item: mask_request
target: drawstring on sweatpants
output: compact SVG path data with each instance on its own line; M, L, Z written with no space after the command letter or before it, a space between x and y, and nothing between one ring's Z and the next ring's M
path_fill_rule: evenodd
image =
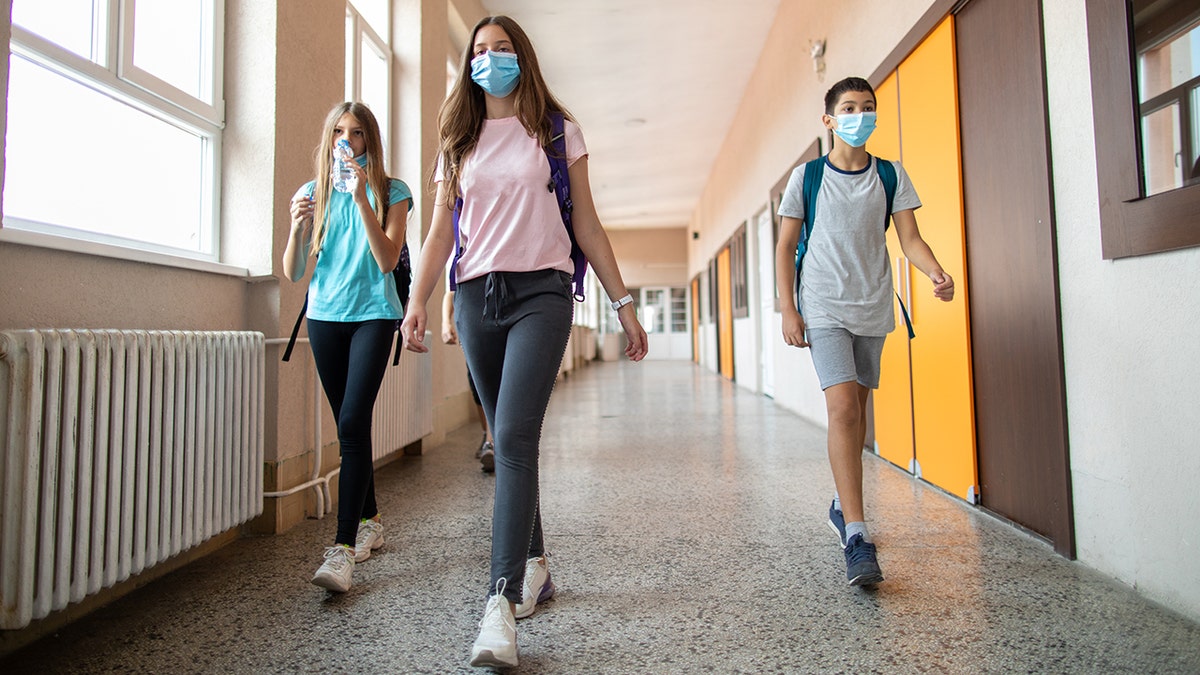
M502 317L502 311L508 303L509 289L507 279L503 272L489 272L485 279L483 310L483 319L487 319L489 305L492 309L492 319L499 321Z

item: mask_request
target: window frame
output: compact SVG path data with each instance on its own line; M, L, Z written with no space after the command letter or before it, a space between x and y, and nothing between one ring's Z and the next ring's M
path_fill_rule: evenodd
M1133 48L1131 5L1124 0L1086 0L1087 21L1098 185L1100 201L1100 223L1103 258L1111 260L1200 246L1200 184L1193 184L1145 197L1142 185L1142 157L1139 140L1141 124L1140 105L1136 91L1136 55Z
M134 65L133 59L136 0L93 0L95 42L90 56L80 55L16 24L10 25L9 53L80 86L111 98L131 109L203 139L201 175L204 181L199 218L204 230L203 240L196 249L178 248L150 241L81 229L62 223L45 223L5 214L0 228L1 240L65 250L87 250L99 255L170 264L175 259L197 261L203 269L244 272L241 268L231 268L221 263L221 229L220 214L223 130L225 126L223 89L224 1L203 0L206 19L212 21L210 40L205 47L211 70L205 83L212 103L196 97Z
M731 257L731 266L730 277L732 314L733 318L749 318L748 268L747 249L747 224L744 220L734 233L727 244L730 249Z
M370 23L349 0L345 7L349 33L353 33L353 37L346 46L347 54L345 92L348 101L362 102L363 56L363 40L368 41L382 55L386 73L386 96L387 110L381 115L378 111L372 110L380 126L380 132L382 137L385 172L390 165L391 130L390 125L391 111L393 107L392 94L393 63L390 39L391 7L388 8L388 36L381 36Z

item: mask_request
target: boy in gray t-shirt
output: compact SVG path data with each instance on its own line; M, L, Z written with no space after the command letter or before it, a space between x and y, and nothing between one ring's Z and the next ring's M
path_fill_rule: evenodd
M829 524L838 534L847 565L847 577L850 585L871 585L883 581L874 545L866 528L862 492L862 450L865 440L866 401L870 390L878 387L880 362L885 336L895 328L892 281L885 236L886 192L876 166L880 160L867 153L864 146L875 125L875 93L867 80L849 77L835 84L826 95L822 122L834 135L816 196L816 216L803 260L798 307L793 293L797 247L806 215L803 191L805 166L797 167L791 175L778 212L782 219L776 256L777 282L785 343L792 346L809 348L826 399L828 419L828 452L837 491L829 512ZM934 296L946 302L953 299L954 284L919 233L914 212L921 204L904 169L895 163L897 182L891 215L904 255L934 283Z

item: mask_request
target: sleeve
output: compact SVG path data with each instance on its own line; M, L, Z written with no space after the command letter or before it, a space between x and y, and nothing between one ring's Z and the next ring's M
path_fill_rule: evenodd
M404 200L410 200L408 210L411 212L413 208L411 191L405 183L398 179L390 179L389 192L389 205L395 204Z
M893 213L906 210L920 208L922 204L908 175L899 162L892 162L897 171L897 187L893 202Z
M564 120L564 132L566 139L566 149L568 166L572 165L579 159L588 155L588 153L581 128L574 122L570 120Z
M801 164L793 170L783 194L778 212L779 216L804 219L803 186L803 180L805 164Z

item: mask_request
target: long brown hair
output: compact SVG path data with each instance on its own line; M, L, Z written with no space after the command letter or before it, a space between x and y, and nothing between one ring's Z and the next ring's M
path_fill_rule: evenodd
M333 165L334 129L342 116L348 113L355 118L364 131L366 163L365 170L368 180L368 188L375 196L375 212L381 226L386 227L386 215L389 193L389 181L384 168L382 143L379 124L368 106L360 102L342 102L333 107L324 121L322 135L314 154L315 187L314 192L314 213L319 215L315 217L311 250L314 255L320 251L327 228L328 210L332 186L331 174Z
M462 56L458 78L438 114L439 138L439 155L443 165L443 177L450 202L460 195L462 161L475 149L485 116L486 111L484 90L471 79L471 62L474 57L474 46L478 30L487 25L497 25L505 31L513 45L520 69L520 76L514 92L517 117L531 136L537 137L542 146L549 145L551 133L550 113L562 113L566 119L574 119L550 91L542 75L532 43L521 27L512 19L506 16L490 16L482 19L476 24ZM436 192L435 176L431 173L429 182L431 189Z

